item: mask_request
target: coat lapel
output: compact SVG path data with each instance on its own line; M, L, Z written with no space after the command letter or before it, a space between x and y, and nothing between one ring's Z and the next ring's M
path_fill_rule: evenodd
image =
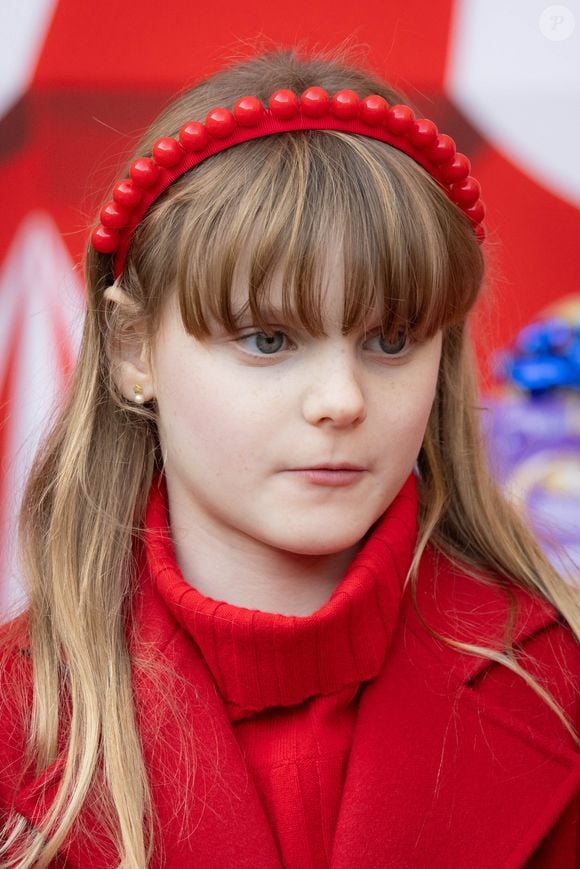
M176 732L174 718L167 712L154 724L162 735L163 751L159 751L160 740L152 744L154 749L145 751L146 762L152 778L154 802L158 808L158 841L165 856L165 860L153 863L169 869L181 869L185 866L200 866L218 869L228 866L271 869L280 869L280 862L274 838L254 783L243 757L222 700L206 665L189 637L179 630L167 651L178 671L187 674L187 685L179 697L180 706L185 709L190 734L195 736L195 751L197 762L194 779L189 784L184 778L184 750L176 738L171 745L171 738ZM190 792L191 800L176 800L176 795Z
M481 678L494 665L479 658L459 654L443 644L431 640L419 622L407 596L399 627L385 669L363 692L337 826L331 869L351 869L356 856L357 869L381 867L447 869L451 866L476 866L480 869L518 869L524 865L577 794L580 781L580 759L572 744L549 735L558 731L552 724L545 734L530 726L536 707L544 704L514 675L513 709L497 706ZM489 592L487 603L480 587L473 585L474 600L460 602L454 593L436 605L423 569L423 594L419 596L420 609L432 626L453 637L453 624L463 608L470 617L467 635L496 628L498 637L505 619L496 594ZM556 610L533 601L527 594L516 592L519 612L514 641L522 644L558 621ZM439 586L451 590L453 581L448 564L439 570Z

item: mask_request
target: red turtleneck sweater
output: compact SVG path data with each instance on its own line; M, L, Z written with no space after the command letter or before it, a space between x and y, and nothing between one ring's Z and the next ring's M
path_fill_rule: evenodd
M578 790L580 771L577 745L554 713L520 677L491 660L461 653L436 635L500 648L508 621L518 659L560 705L578 732L578 642L556 608L516 585L475 582L429 546L421 560L416 591L419 610L432 630L427 631L415 608L409 587L400 595L415 542L416 498L412 478L376 525L326 604L310 616L298 617L248 610L204 597L182 579L172 549L164 491L152 490L130 640L135 656L133 689L157 825L152 869L192 866L274 869L330 866L334 869L429 866L438 869L451 866L570 869L578 865ZM39 826L52 805L66 765L66 748L39 774L27 764L28 734L20 722L21 675L31 687L30 648L25 620L13 625L17 645L0 671L0 696L6 699L0 719L0 825L13 806L31 827ZM88 800L60 856L69 869L109 869L119 863L115 845L102 823L99 804Z
M147 513L145 542L148 567L158 590L173 615L196 643L216 684L268 818L284 867L328 866L360 697L367 683L379 674L387 654L398 616L404 581L416 540L417 495L412 475L382 518L375 524L342 580L322 607L309 616L288 616L240 607L202 595L182 578L167 529L169 524L165 486L153 486Z

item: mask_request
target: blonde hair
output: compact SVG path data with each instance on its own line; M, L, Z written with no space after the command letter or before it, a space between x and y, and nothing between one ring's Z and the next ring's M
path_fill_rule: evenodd
M135 232L121 283L152 337L169 294L176 291L185 328L200 340L208 334L208 315L234 331L238 312L231 310L232 279L243 255L248 255L249 306L260 326L274 270L282 268L285 313L313 334L322 334L319 296L328 244L339 235L344 261L345 287L344 331L354 328L377 303L387 335L403 325L421 339L443 330L443 349L437 392L419 459L420 536L409 579L414 598L418 564L427 542L455 560L478 581L533 590L554 605L579 637L579 607L571 588L555 572L513 508L504 500L486 467L479 432L477 387L466 319L481 291L484 260L467 221L428 174L403 153L372 139L330 131L304 131L254 140L218 154L175 182L149 211ZM126 314L111 309L102 295L112 280L111 259L87 249L88 308L80 356L68 397L29 477L21 517L23 564L30 587L30 608L26 617L33 660L33 705L28 721L30 762L39 773L55 760L66 723L66 769L54 804L41 829L31 832L14 812L4 832L20 857L7 866L47 866L71 831L85 801L97 804L117 843L121 867L146 867L155 846L154 816L142 750L143 730L132 698L132 678L138 668L154 681L167 662L133 646L124 629L132 605L134 558L150 484L160 460L154 409L131 407L116 390L111 373L112 348L129 324ZM274 88L287 87L299 92L315 83L331 92L341 88L383 95L390 104L406 100L363 69L349 67L340 53L301 58L295 50L274 51L220 72L181 96L155 123L134 154L145 155L159 135L174 135L185 120L204 117L214 105L232 106L239 96L253 93L265 102ZM506 627L505 649L445 640L464 653L484 656L518 673L574 732L559 706L519 664ZM190 763L194 776L196 743L192 741ZM173 696L177 722L185 715Z

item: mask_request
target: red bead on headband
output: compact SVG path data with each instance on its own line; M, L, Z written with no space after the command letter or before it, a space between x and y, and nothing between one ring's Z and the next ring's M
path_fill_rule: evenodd
M244 96L236 102L232 111L222 107L215 108L208 113L204 123L192 120L181 127L178 139L163 137L154 143L151 157L140 157L131 164L129 179L123 179L114 186L111 200L100 211L100 225L92 232L91 243L96 252L114 255L114 273L117 278L122 272L133 232L152 203L181 175L214 154L251 139L296 130L335 130L362 135L385 142L409 155L431 175L471 222L478 240L482 241L485 235L482 223L485 211L480 195L480 185L470 174L470 162L466 156L456 151L455 142L450 136L439 132L432 120L415 118L412 110L404 105L389 106L382 96L371 95L361 99L351 90L340 90L331 98L322 88L310 87L299 97L289 89L276 90L270 98L266 109L256 97Z

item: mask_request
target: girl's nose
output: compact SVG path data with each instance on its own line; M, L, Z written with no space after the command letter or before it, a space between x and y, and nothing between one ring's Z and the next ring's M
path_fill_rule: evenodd
M303 414L306 421L313 425L324 423L343 428L364 422L367 411L365 398L357 369L357 363L346 350L333 353L328 353L324 359L318 358L314 364L303 400Z

